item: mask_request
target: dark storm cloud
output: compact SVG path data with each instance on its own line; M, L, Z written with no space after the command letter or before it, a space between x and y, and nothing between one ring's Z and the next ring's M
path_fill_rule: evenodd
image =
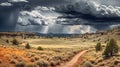
M115 17L113 18L120 17L120 6L117 5L117 6L112 5L108 3L106 4L108 5L106 5L99 3L99 0L78 0L78 2L72 4L66 5L64 5L56 7L56 11L61 12L73 14L75 15L76 13L79 17L81 15L79 14L85 15L89 17L92 16L97 18L101 18L101 19L106 17L107 18L111 18ZM118 2L120 2L119 0ZM111 1L112 3L112 0Z
M1 30L4 31L13 31L17 21L19 15L19 11L23 8L21 8L22 6L20 5L25 5L25 3L11 3L7 1L9 0L1 0L0 3L1 4L0 7L0 32ZM3 4L4 2L5 4L5 5ZM6 3L7 3L8 4L6 4ZM11 5L10 6L10 4L11 4ZM8 5L9 5L9 6L8 7Z
M8 31L13 30L15 25L16 25L17 18L18 16L18 11L19 13L18 9L17 9L12 6L10 7L6 6L2 6L1 8L0 6L0 30L5 31L3 30Z
M36 32L38 28L41 28L38 31L42 32L42 30L47 30L49 32L54 32L56 31L57 33L68 30L67 28L66 30L66 25L70 26L75 25L87 25L88 27L92 27L96 29L108 29L111 25L116 24L120 24L120 1L118 0L0 0L0 31L13 31L19 29L24 31L31 30L29 31L35 30ZM45 22L51 21L50 19L37 19L37 17L30 17L33 15L27 16L20 16L20 12L23 11L29 12L31 15L31 13L37 6L54 7L57 9L53 12L53 14L56 13L56 12L61 14L62 15L57 18L58 19L54 19L57 21L55 25L54 23L53 26L46 24L51 27L50 28L48 27L45 28L47 29L41 29L45 27L40 27L46 25ZM24 22L18 22L18 18L21 17ZM47 14L51 11L47 10L49 11L43 11L45 16ZM23 27L23 29L20 29L20 27ZM56 26L57 24L58 26L58 27ZM78 30L80 30L79 27ZM40 14L39 11L38 13ZM38 18L40 18L39 16ZM39 20L39 22L37 21ZM65 20L62 20L63 19ZM25 22L27 23L24 23ZM55 29L52 29L53 28Z
M114 24L120 24L120 1L118 0L108 0L110 1L106 0L77 0L72 2L74 2L74 3L66 5L63 5L56 7L56 11L61 12L59 13L63 13L63 16L58 17L58 19L65 19L65 20L61 22L62 21L57 21L58 24L69 25L89 25L97 29L103 29L101 28L105 29L110 28L108 27Z
M28 3L21 2L15 3L8 2L7 0L1 0L0 3L1 4L3 5L0 5L0 31L14 31L15 26L16 26L19 14L20 11L23 10L29 10L29 8ZM7 2L13 5L10 6L6 6L2 4ZM27 6L27 7L26 8L26 6ZM31 8L30 7L30 9L31 9Z
M70 14L66 13L68 14L58 17L58 19L63 19L65 20L58 20L57 23L58 24L66 25L67 26L72 25L70 26L75 25L88 25L95 28L95 29L100 30L106 29L110 29L111 24L112 25L116 25L120 24L120 18L119 17L113 18L105 18L107 17L98 18L94 16L89 15L85 15L78 13L74 14L68 13ZM76 12L71 12L74 13Z
M60 5L69 3L69 1L63 0L29 0L29 2L35 5L35 4L38 5L53 6L56 5Z
M90 25L102 24L106 25L119 24L120 22L120 17L100 17L100 18L87 14L82 14L77 12L77 13L72 11L70 12L64 12L66 13L62 16L59 16L58 19L67 19L61 22L64 22L69 25L71 24L72 25L78 25L83 24L88 25L92 24ZM58 21L57 23L62 23Z

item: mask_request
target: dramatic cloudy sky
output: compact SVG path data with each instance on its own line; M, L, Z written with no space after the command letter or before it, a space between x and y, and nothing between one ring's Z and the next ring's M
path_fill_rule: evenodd
M120 26L120 0L0 0L0 31L19 31L30 32L49 33L63 33L76 34L90 32L94 32L98 30L110 29L114 27Z

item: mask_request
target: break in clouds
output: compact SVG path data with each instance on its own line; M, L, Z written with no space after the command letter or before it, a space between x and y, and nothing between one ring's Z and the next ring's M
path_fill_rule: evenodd
M115 27L120 26L120 1L118 0L4 0L0 1L0 31L19 31L30 32L49 33L57 33L76 34L90 32L94 32L98 30L110 29Z

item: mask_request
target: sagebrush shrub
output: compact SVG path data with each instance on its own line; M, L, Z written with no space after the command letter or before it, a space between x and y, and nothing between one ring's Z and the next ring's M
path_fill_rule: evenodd
M48 61L42 59L38 61L37 60L37 65L40 67L48 67L49 66Z
M37 67L37 65L32 63L27 63L29 64L25 64L25 67Z
M44 49L40 46L36 49L38 50L42 50Z
M11 59L10 62L12 64L16 64L17 62L15 59Z
M85 61L83 65L83 67L93 67L93 64L91 62L87 61Z
M19 43L17 39L13 39L12 44L14 45L18 45Z
M25 62L19 62L15 64L15 67L25 67Z

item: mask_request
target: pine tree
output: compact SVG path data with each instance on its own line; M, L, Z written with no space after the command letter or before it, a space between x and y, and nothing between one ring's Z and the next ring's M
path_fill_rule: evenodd
M30 49L31 48L28 42L25 47L26 49Z
M7 38L6 43L9 43L9 40Z
M118 53L118 48L119 50L117 43L114 39L112 39L108 42L110 43L107 43L107 45L103 53L104 56L105 54L105 57L112 56Z
M96 48L96 52L99 51L103 50L102 49L101 43L97 43L96 47L94 48Z

